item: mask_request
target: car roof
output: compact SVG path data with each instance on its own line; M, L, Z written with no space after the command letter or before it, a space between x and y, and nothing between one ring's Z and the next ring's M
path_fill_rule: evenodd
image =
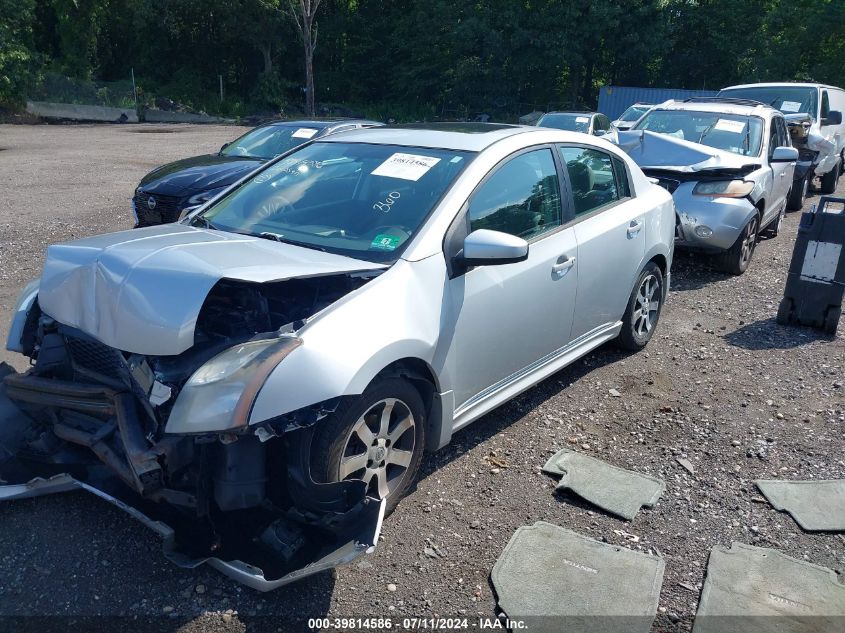
M317 119L287 120L273 121L262 124L260 127L268 127L272 126L283 127L304 127L317 129L321 130L330 127L346 124L353 124L367 126L383 126L384 124L379 122L365 119L341 118L333 118L331 119Z
M593 111L575 111L569 110L571 111L552 111L546 112L544 116L550 114L562 114L583 115L594 115L599 113Z
M755 83L734 85L723 88L721 90L739 89L759 87L805 87L822 88L843 90L844 89L834 86L820 83L802 82L763 82L759 83Z
M699 100L692 98L687 100L681 101L670 100L654 106L653 110L680 110L719 113L738 115L751 115L764 116L768 113L774 113L778 111L768 105L762 104L732 102L727 100L723 101L716 100L712 98Z
M463 151L480 152L496 142L515 135L536 131L537 127L505 124L481 123L427 123L425 124L395 125L348 131L322 138L319 142L352 142L448 149Z

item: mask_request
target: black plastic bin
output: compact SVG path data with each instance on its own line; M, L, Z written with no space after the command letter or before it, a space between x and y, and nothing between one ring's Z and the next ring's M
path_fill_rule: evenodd
M845 198L824 196L812 211L802 214L788 275L784 295L777 312L777 322L781 324L799 324L823 329L830 334L835 333L841 314L843 295L845 288Z

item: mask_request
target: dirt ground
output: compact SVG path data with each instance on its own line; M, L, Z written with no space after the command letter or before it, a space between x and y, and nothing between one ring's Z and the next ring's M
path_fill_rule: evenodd
M838 535L804 533L791 518L762 503L754 478L845 479L845 325L834 340L809 329L780 327L774 322L800 214L788 214L781 236L760 243L748 272L735 278L711 271L705 257L678 254L672 271L672 293L652 343L636 356L603 347L460 432L449 447L426 458L418 487L384 523L383 540L373 554L333 573L324 573L268 594L258 594L205 567L186 572L162 558L158 538L121 511L83 492L0 504L0 616L56 616L26 622L121 622L156 621L162 629L186 631L303 630L309 617L430 617L468 617L473 629L478 617L495 617L495 599L489 577L492 566L516 528L542 519L614 544L662 554L667 560L656 630L687 631L696 609L711 547L737 541L772 548L845 574L845 539ZM141 176L159 163L214 150L243 131L238 127L142 126L0 126L0 338L3 342L19 287L38 274L47 244L132 226L128 200ZM554 481L538 471L550 454L568 445L617 465L664 478L667 490L653 509L645 509L629 524L573 498L554 495ZM508 465L495 469L484 459L494 453ZM6 351L0 357L21 369L26 365ZM692 462L693 474L677 463L679 456ZM120 616L121 620L83 619L87 616ZM639 536L637 544L616 530ZM442 555L431 557L432 543Z

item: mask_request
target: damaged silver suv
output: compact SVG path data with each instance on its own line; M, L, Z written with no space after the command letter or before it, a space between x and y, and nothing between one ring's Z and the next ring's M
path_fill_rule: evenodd
M631 350L644 347L654 332L668 287L673 248L674 210L670 194L647 180L628 156L606 141L568 132L517 126L465 125L432 129L398 128L346 133L314 141L264 166L180 223L93 237L49 247L41 279L25 289L16 308L7 346L33 360L29 372L5 376L0 419L0 498L19 498L81 487L121 506L164 536L167 555L181 566L208 563L254 588L265 590L354 558L376 545L383 516L413 484L423 453L449 443L452 433L601 344L615 338Z
M783 114L773 108L754 101L721 97L699 97L680 102L668 101L651 109L628 131L616 132L618 143L650 177L654 178L673 195L678 212L676 242L677 246L716 255L716 263L723 271L738 275L747 270L760 235L775 237L779 232L793 184L793 173L799 154L792 146Z

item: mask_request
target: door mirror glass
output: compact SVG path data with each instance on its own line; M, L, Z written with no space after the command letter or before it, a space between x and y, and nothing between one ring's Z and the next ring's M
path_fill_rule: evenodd
M842 122L842 111L830 110L826 118L822 119L821 124L824 125L840 125Z
M503 232L485 229L478 229L469 234L464 241L463 251L459 256L460 263L466 266L474 266L493 265L514 263L526 260L528 256L529 246L527 241L519 237Z
M781 146L775 148L770 159L771 163L780 162L792 162L797 161L799 157L799 153L797 148Z

